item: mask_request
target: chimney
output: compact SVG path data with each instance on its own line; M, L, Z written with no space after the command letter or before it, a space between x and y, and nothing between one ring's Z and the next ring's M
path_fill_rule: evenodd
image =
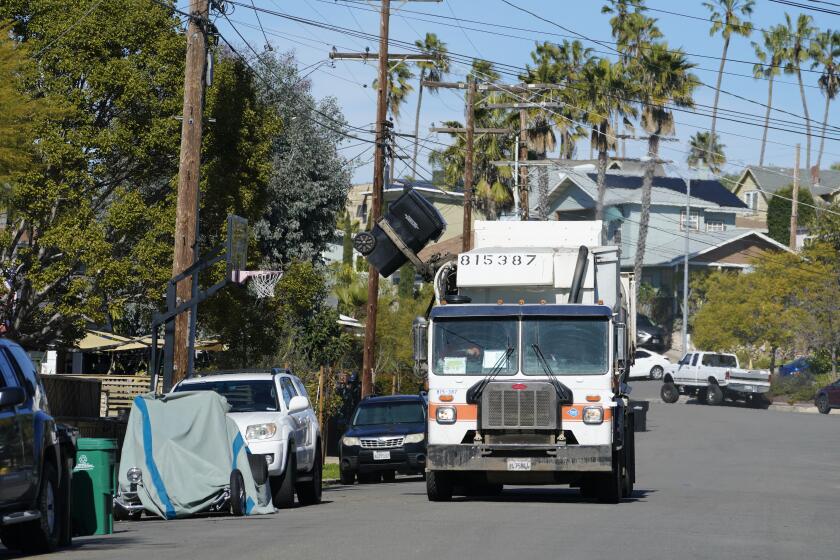
M814 186L820 186L820 170L816 165L811 167L810 171L811 177L811 184Z

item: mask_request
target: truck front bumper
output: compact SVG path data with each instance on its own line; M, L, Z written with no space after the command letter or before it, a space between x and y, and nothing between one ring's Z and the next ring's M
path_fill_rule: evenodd
M523 470L521 460L530 460L528 471L547 472L608 472L612 470L612 445L564 445L558 446L536 445L518 445L502 444L484 445L459 444L437 445L429 444L427 452L427 466L429 470L456 471L516 471Z

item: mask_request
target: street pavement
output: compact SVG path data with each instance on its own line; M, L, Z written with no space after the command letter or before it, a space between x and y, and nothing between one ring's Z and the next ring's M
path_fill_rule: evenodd
M211 517L167 522L156 520L117 523L113 536L77 538L73 547L52 556L71 559L272 559L460 559L641 559L645 560L839 558L840 538L837 523L840 504L840 410L829 415L791 414L733 406L710 407L689 401L669 405L653 401L648 417L648 432L637 434L637 483L633 498L613 506L581 499L576 491L563 487L510 487L497 499L457 498L451 503L431 503L426 500L424 482L417 478L376 485L335 486L324 490L324 504L249 518ZM656 398L658 382L635 382L634 398Z

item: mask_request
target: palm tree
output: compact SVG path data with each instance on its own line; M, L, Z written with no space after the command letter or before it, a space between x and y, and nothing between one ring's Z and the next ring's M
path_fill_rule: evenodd
M812 24L811 15L799 14L795 23L787 12L785 16L787 30L791 38L785 53L785 73L790 74L796 73L803 107L806 130L806 148L805 152L806 168L810 171L811 133L811 125L801 72L801 65L807 62L810 57L810 49L806 47L805 42L816 31Z
M749 18L753 10L754 0L714 0L702 3L711 13L712 25L710 29L710 36L714 36L720 31L723 38L723 49L716 83L714 100L712 110L712 118L710 132L708 138L710 142L715 140L716 121L722 78L731 37L733 32L746 38L752 33L752 25L749 21L745 21L740 18ZM712 147L710 143L708 149L710 153ZM712 159L712 155L710 154L707 161Z
M712 171L719 174L726 161L725 155L723 153L724 145L720 143L719 136L715 134L714 138L710 138L712 132L699 132L690 138L690 150L687 159L688 167L697 168L701 162Z
M763 166L766 145L769 127L769 121L772 109L774 79L781 71L790 38L787 27L783 25L776 25L767 30L762 31L762 38L763 46L756 42L752 42L758 62L753 66L753 75L758 79L766 79L768 83L768 94L763 135L760 152L759 166Z
M584 68L580 80L583 104L586 109L586 119L591 125L591 142L598 153L598 162L596 214L595 220L603 220L603 209L608 153L615 143L615 130L611 124L612 117L624 118L637 116L637 109L626 100L635 96L632 80L628 79L626 68L622 62L611 63L607 58L591 59Z
M827 30L817 36L812 45L812 56L814 60L812 64L812 69L820 69L821 75L818 81L819 86L825 97L825 106L822 127L822 134L815 168L820 169L831 101L835 98L840 90L840 31Z
M424 39L415 41L415 45L425 54L438 57L434 62L418 62L420 70L418 96L415 119L414 142L412 164L412 178L416 177L416 170L418 153L420 113L424 89L423 81L441 81L449 71L450 65L446 44L438 39L435 33L427 33ZM429 93L436 93L438 89L429 87Z
M675 127L674 119L671 107L693 107L693 91L699 84L698 78L689 71L696 65L688 62L684 53L680 50L669 50L667 43L654 43L644 51L636 71L640 90L638 97L641 102L641 123L648 135L648 161L646 162L642 186L642 206L634 268L635 277L640 280L649 223L653 176L658 159L659 137L673 134Z
M640 58L644 49L648 47L651 43L663 36L656 23L657 19L648 17L644 13L647 9L644 4L644 0L609 0L609 5L602 7L602 13L615 14L609 20L612 30L612 34L616 41L616 47L625 66L629 66L631 62Z
M387 106L392 117L396 120L399 118L401 107L414 87L409 84L410 80L414 78L414 74L405 62L398 62L389 68L388 73ZM378 79L373 80L373 88L378 90Z

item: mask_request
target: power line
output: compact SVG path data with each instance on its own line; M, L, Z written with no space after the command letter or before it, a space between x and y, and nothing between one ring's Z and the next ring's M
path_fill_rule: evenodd
M39 50L34 56L36 58L40 57L40 55L50 48L65 36L78 25L100 5L105 0L98 0L91 6L87 10L67 27L55 38L50 42Z

